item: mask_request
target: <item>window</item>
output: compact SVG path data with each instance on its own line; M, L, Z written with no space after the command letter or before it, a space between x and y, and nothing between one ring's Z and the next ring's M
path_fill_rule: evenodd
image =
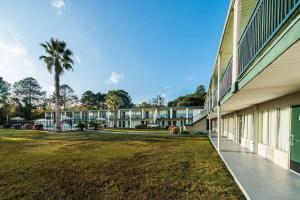
M249 114L248 116L247 114L247 139L251 140L252 142L253 140L253 128L254 130L253 122L254 124L253 117L254 119L253 114Z
M173 121L173 125L176 126L176 121Z
M278 149L282 150L287 152L289 148L289 140L290 122L290 109L288 108L283 108L279 110L279 122L278 139Z
M262 143L266 145L270 144L268 142L268 116L269 118L268 113L266 110L264 113L263 111L262 120Z
M276 148L277 146L277 134L278 136L277 131L278 131L277 126L278 122L277 124L277 110L271 110L269 113L269 141L268 143L271 147Z
M162 125L164 128L165 124L165 121L162 121Z

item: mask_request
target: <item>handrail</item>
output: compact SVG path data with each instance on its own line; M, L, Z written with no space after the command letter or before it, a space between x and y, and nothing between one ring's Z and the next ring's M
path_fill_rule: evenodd
M238 71L238 75L241 76L248 68L258 55L266 46L285 23L300 6L300 0L259 0L251 17L240 39L238 49L239 67Z
M202 119L203 118L208 114L208 110L207 109L203 109L205 110L201 110L203 111L199 113L193 117L192 123L198 122L197 121Z
M230 90L232 83L232 57L229 61L229 62L222 76L220 83L220 99L225 96L226 93Z

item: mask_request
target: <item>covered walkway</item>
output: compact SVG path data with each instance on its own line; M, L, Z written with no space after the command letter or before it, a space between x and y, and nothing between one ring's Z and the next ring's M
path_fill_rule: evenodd
M300 176L288 170L282 168L278 166L272 162L267 160L263 158L258 155L251 152L232 141L226 138L222 138L221 149L221 156L227 166L230 170L234 177L243 189L246 194L248 198L258 200L273 199L295 199L300 200ZM211 139L212 142L215 147L217 146L217 138L213 136Z

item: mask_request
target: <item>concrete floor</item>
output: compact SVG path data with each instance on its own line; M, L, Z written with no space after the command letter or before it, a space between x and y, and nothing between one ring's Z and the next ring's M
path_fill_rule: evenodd
M291 199L300 200L300 176L288 170L284 169L270 161L267 160L258 155L251 152L232 141L226 138L222 138L222 148L221 155L226 164L234 175L235 179L237 179L239 183L250 199L257 200L266 200L270 199L275 200L284 200ZM217 138L212 136L211 140L215 147L217 146Z

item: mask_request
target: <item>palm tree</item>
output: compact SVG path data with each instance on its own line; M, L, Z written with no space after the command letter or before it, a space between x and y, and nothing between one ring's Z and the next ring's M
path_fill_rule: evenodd
M118 109L123 105L123 101L122 98L113 92L109 92L106 97L106 99L105 103L107 107L113 111L114 115L114 122L113 127L116 128L117 126L117 109Z
M56 131L61 131L61 120L60 115L61 117L60 96L60 76L64 73L65 69L66 71L73 70L72 66L74 63L71 57L73 54L71 50L67 48L66 49L66 44L64 41L60 41L57 39L51 38L49 43L48 40L44 43L39 44L45 49L47 55L43 55L38 58L42 60L46 63L48 71L52 74L54 72L55 93L55 97L56 117L55 115L56 121Z

